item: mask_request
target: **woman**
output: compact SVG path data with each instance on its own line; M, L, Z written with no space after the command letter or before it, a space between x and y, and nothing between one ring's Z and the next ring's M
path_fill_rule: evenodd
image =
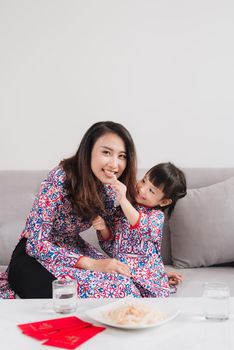
M95 123L85 134L75 155L68 159L63 160L56 168L51 171L42 183L39 191L27 220L19 242L14 250L9 267L8 278L11 288L22 298L50 298L52 294L51 284L54 279L63 277L76 279L78 284L78 296L82 298L91 297L123 297L130 295L139 298L140 294L130 279L130 272L128 266L114 259L107 259L96 249L82 239L79 233L88 229L91 225L93 219L99 215L109 222L114 215L116 206L115 195L111 185L115 176L128 187L127 197L131 201L135 198L136 157L134 143L128 131L120 124L108 121Z

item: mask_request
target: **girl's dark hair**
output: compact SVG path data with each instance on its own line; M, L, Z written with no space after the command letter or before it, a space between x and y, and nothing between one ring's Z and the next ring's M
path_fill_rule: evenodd
M81 141L78 149L75 155L67 159L65 159L60 163L66 174L65 186L69 194L72 204L74 210L79 214L82 219L88 220L92 220L101 212L105 212L105 209L102 197L100 191L101 182L96 178L91 169L91 153L94 145L99 138L105 134L110 133L114 133L122 139L125 145L127 162L126 163L126 167L119 180L125 184L127 188L127 197L130 201L134 201L135 195L136 173L136 153L134 143L130 134L126 128L120 124L110 121L104 121L93 124L84 135Z
M163 187L161 188L165 195L164 198L172 199L172 203L164 207L160 207L161 211L162 210L168 209L167 213L169 218L170 217L178 199L182 198L187 194L187 190L186 179L184 173L173 164L169 162L167 163L161 163L157 165L150 169L147 173L149 180L155 187Z

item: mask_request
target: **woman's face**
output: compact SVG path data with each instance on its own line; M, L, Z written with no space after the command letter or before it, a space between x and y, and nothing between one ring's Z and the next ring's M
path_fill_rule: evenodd
M99 138L94 145L91 154L91 168L95 176L103 183L111 183L111 181L115 176L118 178L121 176L125 169L127 164L127 159L125 145L123 140L117 135L113 133L106 133Z

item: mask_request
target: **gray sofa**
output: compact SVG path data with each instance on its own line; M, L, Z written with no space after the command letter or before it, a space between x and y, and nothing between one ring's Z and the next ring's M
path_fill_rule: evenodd
M162 246L162 254L167 270L178 270L183 276L183 283L179 285L178 290L175 296L201 296L204 282L209 281L223 281L229 284L232 296L234 296L234 268L232 263L234 259L234 224L232 225L234 210L234 187L231 183L234 179L234 168L190 168L183 169L186 175L189 190L187 196L179 202L171 219L166 221L164 227L164 236ZM5 271L10 260L11 254L19 238L20 233L24 226L26 218L40 184L48 171L0 171L0 271ZM82 233L82 237L97 247L98 243L95 232L91 229ZM225 211L223 215L216 215L215 211L218 206L218 213ZM138 174L140 179L145 170L141 169ZM230 205L226 208L225 204L229 199ZM222 266L206 266L218 264ZM204 214L206 210L210 212Z

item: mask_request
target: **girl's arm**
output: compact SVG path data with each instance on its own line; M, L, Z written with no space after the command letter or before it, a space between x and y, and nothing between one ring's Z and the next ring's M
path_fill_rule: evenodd
M122 209L130 224L130 230L133 229L137 230L141 238L145 240L150 240L156 243L160 246L161 244L163 224L164 224L164 214L159 210L152 209L149 213L144 213L137 211L134 207L128 200L126 197L126 186L122 183L116 179L114 179L112 185L115 190L117 194L117 198Z
M139 218L139 213L128 200L126 196L126 186L121 182L116 179L113 182L113 186L117 194L117 200L118 200L121 207L131 226L133 226L138 222Z
M116 215L118 216L120 212L118 208L122 203L122 209L125 208L125 212L129 211L128 217L132 222L136 223L136 221L139 216L138 212L135 209L126 199L126 203L123 203L121 199L126 198L126 186L117 180L113 177L110 184L104 187L105 191L103 193L103 199L107 210L107 214L103 213L102 216L103 216L107 226L110 230L110 234L108 236L107 232L102 234L98 229L97 234L99 242L102 249L108 256L113 257L114 232L115 228L115 223L114 225Z

